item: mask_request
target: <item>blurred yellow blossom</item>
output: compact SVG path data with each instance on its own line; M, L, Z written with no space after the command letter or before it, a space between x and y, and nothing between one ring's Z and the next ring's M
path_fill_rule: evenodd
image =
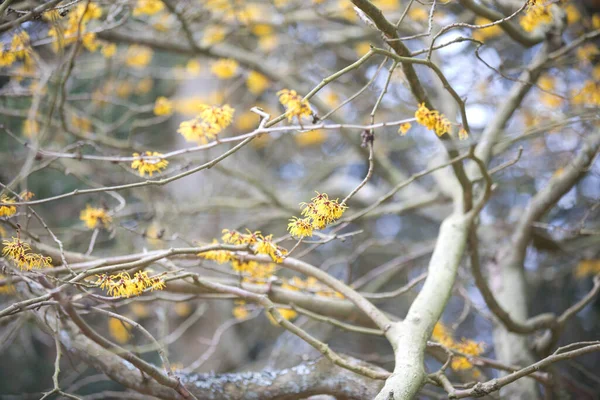
M135 7L133 11L133 16L148 15L153 15L163 10L165 5L159 0L137 0Z
M199 61L195 59L194 59L187 61L186 68L186 72L192 76L197 76L199 75L201 70L201 66Z
M136 45L131 45L127 51L125 63L129 66L135 68L143 68L147 66L150 62L153 55L153 51L149 48L144 46Z
M268 78L256 71L251 71L248 75L246 82L249 91L255 95L259 95L263 93L270 85Z
M80 214L80 220L82 220L89 229L104 228L108 228L112 222L112 218L105 209L92 207L88 204L85 210L82 210Z
M10 205L4 205L0 206L0 217L9 217L15 214L17 210L16 206ZM15 203L15 199L13 198L9 198L6 194L5 196L4 194L0 196L0 203L10 204Z
M236 75L238 68L238 64L236 60L230 59L220 59L213 64L211 68L211 72L220 79L229 79Z
M294 137L296 144L301 147L316 146L321 144L325 142L327 138L327 134L326 130L322 129L315 129L317 130L306 131L295 133Z
M108 328L110 336L119 344L124 344L128 342L131 335L130 334L131 326L125 322L117 318L111 317L108 322Z
M173 104L168 98L161 96L156 99L153 111L155 115L159 116L168 115L172 114L173 110Z

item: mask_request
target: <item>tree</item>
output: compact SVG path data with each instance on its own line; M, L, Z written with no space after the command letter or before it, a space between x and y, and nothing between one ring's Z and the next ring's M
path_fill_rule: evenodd
M0 5L2 104L0 233L3 237L0 284L3 394L38 393L38 398L297 399L325 394L338 399L383 399L496 397L520 399L547 397L594 398L599 391L598 327L600 188L599 60L600 14L594 2L451 1L447 2L246 0L26 1L4 0Z

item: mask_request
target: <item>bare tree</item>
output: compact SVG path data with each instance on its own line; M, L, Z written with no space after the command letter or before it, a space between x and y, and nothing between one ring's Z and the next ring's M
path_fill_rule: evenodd
M313 1L279 0L258 1L218 0L4 1L0 3L1 132L0 233L3 238L0 281L1 367L0 392L8 398L300 399L327 396L338 399L487 398L595 398L600 391L597 294L600 290L600 164L597 159L600 146L600 10L591 2L493 1L423 2L390 0Z

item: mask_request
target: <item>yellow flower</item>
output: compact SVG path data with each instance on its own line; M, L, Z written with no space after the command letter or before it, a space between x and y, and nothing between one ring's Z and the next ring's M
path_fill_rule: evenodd
M133 89L132 85L130 82L126 81L120 81L115 90L117 95L118 96L122 98L127 98L131 93Z
M11 65L16 61L16 57L14 53L13 53L9 50L5 51L0 45L0 67L10 66Z
M249 91L255 95L259 95L263 93L270 85L269 79L263 75L255 71L251 71L248 75L246 82Z
M197 76L200 74L201 68L200 62L198 60L192 59L187 62L186 67L186 72L192 76Z
M309 104L307 100L305 100L293 90L284 89L276 93L278 94L280 103L286 107L286 113L288 121L292 121L295 116L299 120L304 116L309 117L313 114Z
M239 232L234 230L222 229L222 239L224 243L239 245L243 244L247 244L251 245L257 243L261 236L260 231L251 232L250 230L246 229L247 233L245 234Z
M36 137L39 132L39 126L38 122L34 119L28 119L24 121L22 130L24 135L29 138Z
M358 42L354 47L354 49L358 57L361 57L368 53L371 49L371 44L368 42Z
M2 286L0 286L0 294L6 295L10 295L15 293L16 292L15 288L12 284L8 283L7 283ZM3 280L8 278L4 275L0 274L0 280Z
M2 205L4 206L0 206L0 217L9 217L15 214L16 212L16 207L11 205ZM15 203L15 199L12 199L5 195L1 195L3 196L0 196L0 203Z
M211 68L211 72L220 79L229 79L236 75L238 68L238 64L236 60L230 59L220 59L213 64Z
M149 316L150 316L150 312L147 306L143 304L138 302L131 303L130 308L130 309L135 316L139 318L145 318Z
M564 8L567 18L567 24L571 25L572 24L579 22L581 18L581 15L578 9L575 5L571 4L567 4Z
M133 11L133 16L146 15L153 15L163 10L165 5L159 0L137 0L136 6Z
M135 91L138 94L144 94L148 93L152 89L154 82L152 78L150 77L146 77L142 79L136 84Z
M21 270L28 270L50 267L52 259L43 255L31 252L31 249L29 244L20 240L20 238L13 237L11 240L3 240L3 248L2 255L7 258L12 260Z
M215 129L221 130L229 126L233 119L234 109L227 104L221 107L205 105L199 105L199 110L200 112L199 117L205 122L211 125Z
M192 308L189 303L183 302L177 302L175 305L174 310L177 315L181 317L185 317L189 315L191 313L192 309Z
M537 3L531 2L525 14L521 19L520 24L523 29L528 32L535 30L538 26L551 23L553 19L551 8L550 9L551 4L545 5Z
M93 19L99 19L102 15L102 9L96 3L90 2L82 5L81 2L76 8L69 13L69 22L74 25L79 23L80 19L84 24Z
M74 114L71 117L71 124L76 130L84 132L90 132L92 129L92 124L90 120L84 117L79 117L78 115Z
M424 9L415 5L409 10L408 15L408 17L417 22L423 22L428 20L429 16L428 12Z
M152 59L153 53L151 49L147 47L138 45L132 45L127 49L126 61L126 65L135 68L142 68L148 65Z
M102 46L101 53L106 59L111 58L115 55L117 48L116 44L112 43L107 43Z
M147 151L142 156L138 153L133 153L133 157L137 158L131 163L131 168L138 170L140 176L144 177L146 173L150 176L152 176L154 172L159 172L163 170L168 166L169 162L161 157L164 156L160 153Z
M574 276L579 279L589 276L600 274L600 259L588 259L586 260L581 260L575 269Z
M130 337L130 332L131 326L125 322L117 318L111 317L108 322L108 328L110 336L119 344L124 344L128 342Z
M181 122L179 128L177 132L181 134L187 141L194 142L201 144L216 138L216 135L213 130L211 130L209 125L197 118L186 121Z
M277 308L277 310L285 320L292 320L297 317L297 312L293 310L289 309L281 308ZM273 325L278 326L279 324L272 315L268 312L266 314L269 320Z
M245 131L250 130L257 126L259 121L259 116L251 111L245 111L236 118L235 127L240 130Z
M272 234L265 237L261 235L258 240L254 247L254 251L259 254L269 255L273 261L277 263L282 263L283 259L287 254L287 250L276 245L272 240L273 235Z
M439 114L439 112L434 110L432 111L427 108L423 102L419 107L415 114L416 121L420 124L435 132L439 137L447 133L450 133L451 127L451 123L443 114Z
M80 220L84 221L84 222L89 229L104 228L108 228L112 222L112 218L104 209L100 208L93 208L88 204L85 210L82 210L80 214Z
M467 140L468 138L468 132L463 128L461 128L458 132L459 140Z
M21 59L28 57L28 54L31 50L29 45L30 43L30 37L26 31L22 31L15 34L12 38L11 42L10 51L14 54L16 58Z
M242 320L246 319L249 315L249 313L248 309L244 300L236 300L235 303L236 304L232 311L233 316L238 320Z
M406 135L406 134L410 129L413 126L409 123L404 123L399 126L398 133L402 136Z
M82 35L82 42L83 46L91 52L95 52L97 49L99 45L99 43L96 39L96 34L92 32L87 32Z
M210 250L202 253L198 253L198 256L205 259L214 261L219 264L223 264L227 262L232 261L235 257L234 253L224 250ZM211 244L218 244L216 238Z
M299 238L308 237L312 236L313 231L313 227L310 218L300 219L296 217L293 217L288 225L288 230L292 236Z
M139 271L134 274L133 278L126 272L122 272L115 275L108 275L104 274L97 276L99 278L94 283L104 290L106 290L108 295L114 297L124 297L128 298L132 296L137 296L143 293L146 289L155 290L163 290L166 286L163 280L156 276L149 277L147 271Z
M585 65L589 65L593 58L599 55L600 51L596 45L592 43L588 43L580 47L576 51L576 57L581 63Z
M314 146L319 145L325 142L327 138L327 132L323 129L318 129L309 131L301 132L294 135L295 142L298 146L303 147Z
M260 37L264 36L268 36L273 34L273 28L271 25L265 24L256 24L251 27L251 32L255 35Z
M474 31L472 35L473 39L481 41L485 41L485 39L496 37L502 35L502 30L498 25L494 25L487 28L478 29ZM476 25L485 25L493 22L483 17L477 17L474 21Z
M447 327L440 322L438 322L434 327L432 334L432 338L439 343L450 350L454 350L467 355L478 356L484 351L484 344L463 338L460 342L456 342L449 331ZM473 367L472 363L465 357L459 356L455 356L452 360L451 366L455 370L462 370L469 369Z
M301 214L311 220L311 226L315 229L323 229L324 227L340 218L343 214L347 206L338 203L337 199L333 200L329 199L326 193L317 193L317 196L312 198L310 203L301 203L302 209Z
M202 44L205 46L210 46L219 43L223 41L225 37L226 31L223 27L219 26L208 26L203 33Z
M235 110L228 105L220 107L200 104L196 106L199 111L198 117L187 121L183 121L180 125L178 131L188 141L193 141L199 143L205 143L209 140L215 139L220 132L231 124Z
M154 114L158 116L167 115L168 115L172 114L173 110L173 106L171 101L165 97L161 96L156 99L154 107Z

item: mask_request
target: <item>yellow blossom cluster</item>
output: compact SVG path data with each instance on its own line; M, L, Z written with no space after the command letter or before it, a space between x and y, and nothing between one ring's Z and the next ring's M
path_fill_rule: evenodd
M484 344L476 342L472 340L463 338L460 342L455 341L451 333L447 327L439 321L434 327L432 334L432 338L446 348L468 355L477 356L483 353L484 349ZM463 370L472 368L473 364L466 357L460 356L456 356L452 358L451 367L455 370Z
M287 254L287 250L279 246L273 242L273 234L265 236L258 231L252 232L247 229L247 233L243 233L233 230L224 229L222 239L224 243L238 245L249 245L252 250L255 254L262 254L269 255L274 262L280 263ZM213 250L197 254L203 258L211 260L221 264L232 261L239 261L234 252L223 250ZM234 264L234 268L241 270L248 268L253 269L238 263L237 268ZM218 244L217 240L213 240L213 244Z
M165 282L157 276L149 277L147 271L137 271L132 278L129 273L123 272L113 275L102 274L97 276L98 278L95 284L100 286L101 289L106 290L108 295L114 297L124 297L128 298L132 296L139 296L145 289L156 290L161 290L166 287Z
M242 300L235 300L235 305L232 311L233 316L237 320L243 320L247 318L249 314L249 312L246 301Z
M600 82L596 82L591 80L589 80L584 83L583 89L575 90L571 93L573 104L578 105L589 106L594 107L592 106L600 107Z
M276 308L279 313L284 319L288 320L292 320L297 317L297 312L294 310L286 308ZM266 314L269 320L272 325L278 326L279 324L273 316L268 312Z
M449 135L451 128L451 123L444 115L435 110L430 110L426 107L424 103L421 103L415 114L416 121L427 128L434 131L438 137L440 137L448 133Z
M165 97L161 96L156 99L153 111L155 115L159 116L168 115L172 114L173 110L173 105L171 101Z
M202 43L205 46L210 46L219 43L223 41L227 32L224 27L216 25L210 25L205 28L203 32Z
M48 31L48 35L54 39L52 46L54 51L58 51L66 46L75 42L80 35L81 42L85 48L92 52L96 51L99 45L96 38L96 34L92 32L86 32L88 22L98 19L102 16L102 9L96 4L92 2L87 3L81 3L71 9L68 15L67 22L63 25L59 19L59 17L56 13L50 12L45 15L46 19L51 21L53 25Z
M156 14L164 9L164 3L160 0L137 0L135 7L133 11L133 16L148 15L152 15Z
M14 285L10 284L11 283L7 283L1 286L0 287L0 294L9 295L13 294L15 293L15 289ZM0 274L0 280L8 279L7 278L5 275L1 274Z
M347 206L338 202L338 199L333 200L328 198L328 194L317 192L316 196L312 198L310 203L301 203L302 210L301 214L304 218L293 217L288 224L288 231L295 237L300 238L312 236L313 229L321 229L341 218Z
M91 120L85 117L81 117L76 114L73 114L70 119L70 122L73 128L78 131L85 132L91 132L92 130L92 124Z
M283 284L282 282L281 288L293 291L306 291L314 294L318 296L323 297L338 298L342 299L345 297L340 293L332 290L323 284L313 277L308 277L304 280L297 276L295 276L290 279L283 279Z
M20 240L20 238L13 237L11 240L3 240L3 246L2 255L7 258L11 259L21 270L26 270L37 269L51 266L51 258L32 252L29 244Z
M231 263L233 270L243 275L243 282L250 282L260 284L266 284L273 276L276 269L276 264L270 263L261 263L254 261L248 261L240 259L232 259Z
M131 336L130 331L132 329L131 325L117 318L111 317L108 321L108 330L110 335L116 342L120 344L124 344L128 342Z
M294 117L298 118L299 122L303 116L308 117L312 116L312 111L308 101L303 99L295 90L283 89L276 93L278 94L280 103L286 108L286 113L288 121L292 121Z
M144 177L146 173L150 176L152 176L154 172L159 172L163 170L168 166L169 162L163 158L162 159L163 154L156 152L145 151L145 155L141 155L138 153L133 153L133 157L137 158L131 163L131 168L138 170L140 176Z
M249 91L255 95L259 95L263 93L270 85L269 79L260 73L255 71L251 71L248 75L246 82Z
M4 205L0 206L0 217L9 217L15 214L16 212L16 207L12 205ZM0 196L0 203L10 204L15 203L15 199L9 197L5 195L1 195L3 196Z
M220 59L213 64L211 68L211 72L220 79L229 79L236 75L239 65L234 59Z
M209 140L215 139L220 132L231 124L235 110L227 104L221 107L202 104L197 107L199 110L199 115L194 119L182 122L179 127L178 132L188 141L192 141L200 144L204 144Z
M269 255L273 261L278 263L283 261L283 259L287 254L287 250L277 245L273 241L273 234L265 236L258 231L252 232L248 230L246 234L233 230L224 229L223 231L222 240L226 243L238 245L246 244L252 246L253 251L258 254L262 254Z
M473 39L481 41L485 41L487 39L496 37L500 36L503 32L499 25L494 25L489 27L475 30L472 35ZM476 17L474 23L477 25L486 25L493 22L483 17Z
M537 28L538 26L551 23L553 19L551 8L551 4L542 4L534 0L530 1L525 14L520 20L520 24L523 29L528 32L531 32Z
M3 45L0 43L0 67L11 65L18 60L23 60L28 70L29 69L33 68L33 62L31 58L32 50L30 44L30 37L26 31L22 31L17 33L12 37L10 47L9 49L5 50Z
M88 204L85 210L82 210L80 214L80 220L84 221L84 222L89 229L104 228L108 228L112 221L112 217L108 214L106 210L102 208L96 208L92 207Z
M224 250L210 250L198 254L198 256L208 260L211 260L219 264L223 264L231 261L237 258L234 253L230 251ZM215 245L219 243L215 238L211 244Z
M134 68L140 69L145 67L151 62L153 55L153 50L145 46L137 45L131 45L127 50L125 62L127 66Z
M574 274L576 278L580 279L588 276L592 276L600 274L600 259L587 259L579 262L575 270Z

